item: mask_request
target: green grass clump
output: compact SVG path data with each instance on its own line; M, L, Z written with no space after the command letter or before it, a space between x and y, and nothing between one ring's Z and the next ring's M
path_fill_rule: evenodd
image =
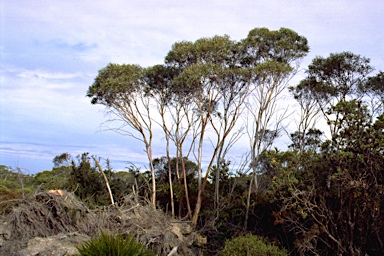
M81 246L76 246L79 252L78 256L142 256L155 256L155 254L149 250L144 247L141 243L137 242L134 238L129 235L125 237L120 233L116 235L110 234L105 233L101 231L101 235L83 243Z
M237 237L231 240L227 240L225 243L225 246L220 255L225 256L285 256L289 253L284 249L280 249L279 247L272 244L268 242L265 238L248 234L246 235Z

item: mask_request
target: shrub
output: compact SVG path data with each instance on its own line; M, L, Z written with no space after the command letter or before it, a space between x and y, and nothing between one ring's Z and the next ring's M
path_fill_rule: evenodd
M134 238L129 235L126 237L119 233L116 236L111 234L107 234L101 231L101 235L83 243L81 246L76 246L79 252L80 256L136 256L154 256L155 254L136 241Z
M221 253L222 256L246 256L244 255L251 256L284 256L288 255L287 250L280 248L268 242L265 238L248 234L246 235L237 237L231 240L227 240L225 243L225 246Z

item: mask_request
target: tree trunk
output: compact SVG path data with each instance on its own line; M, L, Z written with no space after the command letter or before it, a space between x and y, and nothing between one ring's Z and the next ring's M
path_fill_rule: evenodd
M202 127L202 129L199 141L198 152L198 191L202 190L201 189L202 181L202 154L203 144L204 134L204 130ZM203 127L203 124L202 125Z
M146 151L150 166L151 173L152 179L152 185L151 198L151 202L154 207L156 204L156 185L155 172L152 159L152 149L150 145L148 143L146 146Z
M169 138L167 132L166 134L166 139L167 143L166 147L166 151L168 163L168 175L170 190L171 209L171 214L173 218L175 217L174 202L173 187L172 180L171 163L171 159L169 149Z
M209 170L211 169L213 164L214 158L217 154L218 148L216 147L214 151L213 156L207 168L206 174L202 184L201 187L198 192L197 201L195 209L192 220L192 224L195 228L197 223L197 222L201 208L202 200L205 188L209 174Z
M198 219L199 213L201 209L202 198L204 190L204 184L201 191L200 189L198 193L197 201L195 209L192 220L192 223L193 227L196 227Z
M252 191L252 187L255 174L253 171L252 176L250 182L250 183L248 191L247 198L246 210L244 222L244 228L243 226L244 232L247 228L248 220L249 216L250 202L251 195Z
M192 216L192 213L190 205L188 189L187 179L185 167L185 162L183 157L182 148L180 148L180 155L182 167L182 172L184 184L185 195L189 218L193 217Z
M218 156L216 172L215 177L215 187L214 202L214 206L218 217L219 213L219 201L220 179L220 170L221 166L220 165L220 160Z
M92 156L92 157L96 164L99 170L103 177L108 190L112 206L113 204L114 206L114 201L112 192L107 178L101 166L95 156Z

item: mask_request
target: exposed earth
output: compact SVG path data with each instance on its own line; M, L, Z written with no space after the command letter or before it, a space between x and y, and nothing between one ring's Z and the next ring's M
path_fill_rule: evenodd
M77 254L76 246L98 234L101 230L113 233L130 234L151 249L158 255L179 255L198 255L200 246L206 243L206 239L193 230L188 223L173 219L165 214L160 210L154 208L150 205L142 205L132 196L127 196L122 204L91 210L71 193L64 191L54 191L39 193L28 199L14 202L8 205L8 212L0 221L0 255L35 256L54 256L73 255Z

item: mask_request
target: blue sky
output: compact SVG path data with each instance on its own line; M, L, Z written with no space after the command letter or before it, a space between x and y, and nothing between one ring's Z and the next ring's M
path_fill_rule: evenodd
M102 107L91 105L85 94L100 69L111 63L123 63L138 64L145 67L161 63L174 42L185 40L193 41L199 38L228 34L233 40L241 40L252 28L263 27L275 30L285 26L308 38L311 51L300 67L305 68L315 56L327 56L331 53L349 51L371 59L371 64L378 70L384 70L384 3L376 0L328 0L322 1L286 0L191 1L171 1L167 0L127 1L118 0L102 1L11 0L2 0L0 6L0 164L22 168L29 174L53 168L52 159L65 151L75 155L86 152L110 159L115 168L124 168L129 160L139 165L146 161L142 145L130 138L121 136L110 131L102 131L100 126L106 119ZM155 143L155 156L164 155L160 140Z

